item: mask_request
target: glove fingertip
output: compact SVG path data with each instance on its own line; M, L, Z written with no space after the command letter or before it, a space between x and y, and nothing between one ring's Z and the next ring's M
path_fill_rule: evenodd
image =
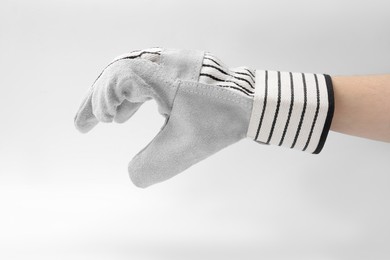
M82 133L86 133L88 132L99 123L97 119L94 115L92 111L91 102L86 102L79 110L76 114L74 118L74 125L77 130Z
M145 178L142 178L142 175L137 173L138 172L131 169L131 164L129 164L128 170L130 179L135 186L139 188L146 188L150 186L152 184L145 181Z
M76 115L74 119L74 123L75 127L78 131L82 133L86 133L93 129L98 123L97 119L95 118L83 119L81 116L77 115Z
M158 182L160 182L155 178L156 176L156 169L157 168L152 166L155 170L150 170L150 166L154 164L152 159L147 163L146 163L148 156L143 156L145 150L148 150L147 146L143 149L129 162L128 167L128 172L130 179L135 186L139 188L146 188Z

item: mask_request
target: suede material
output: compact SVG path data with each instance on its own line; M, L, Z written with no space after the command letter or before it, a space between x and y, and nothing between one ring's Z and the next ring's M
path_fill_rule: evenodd
M192 165L206 158L220 150L246 137L253 101L251 97L247 97L217 86L199 83L198 79L204 54L202 51L179 50L164 50L161 54L161 59L158 64L144 59L130 59L122 58L109 65L101 74L90 89L74 119L76 128L83 133L90 131L99 122L124 122L134 114L143 102L154 98L158 106L158 110L166 119L165 123L155 138L131 160L128 166L130 177L134 184L139 187L147 187L151 185L168 179L183 171Z
M160 64L155 63L144 59L118 59L103 70L88 92L74 119L75 125L80 132L85 133L89 131L100 122L114 122L122 123L131 117L146 100L154 99L157 103L159 112L167 118L172 107L173 99L176 93L177 85L173 84L175 80L179 79L188 80L197 80L201 69L204 52L193 50L173 50L169 49L163 52Z
M213 86L192 82L178 82L179 87L169 119L166 125L147 147L137 154L129 164L128 170L131 178L134 184L140 187L146 187L155 183L164 181L183 171L194 164L206 158L224 148L246 137L249 121L252 102L250 99L234 93L230 91Z

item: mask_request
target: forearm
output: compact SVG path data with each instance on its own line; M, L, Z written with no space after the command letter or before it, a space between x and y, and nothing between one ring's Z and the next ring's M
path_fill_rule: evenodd
M390 142L390 74L384 75L350 76L332 76L332 81L334 90L335 108L333 119L330 130L350 135L381 141Z

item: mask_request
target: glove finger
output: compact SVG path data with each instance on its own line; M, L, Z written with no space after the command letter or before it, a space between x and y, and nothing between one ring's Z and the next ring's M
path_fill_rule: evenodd
M79 109L74 118L74 124L77 130L78 130L83 133L87 133L89 131L98 124L98 120L97 119L93 113L92 104L92 93L90 90L90 94L87 95Z
M127 115L131 116L142 103L148 100L156 97L154 89L151 86L147 79L152 77L154 70L157 69L156 65L149 61L139 59L135 60L119 60L108 67L96 82L92 96L92 112L99 122L112 122L116 116L118 111L124 113L122 109L118 110L118 107L126 100L132 104L125 103L123 109L128 108L130 110L126 112ZM144 72L141 75L140 71Z
M158 111L165 116L169 115L173 98L175 95L178 82L176 78L194 80L198 74L200 69L199 57L203 57L202 52L194 52L184 51L180 52L172 50L164 52L164 62L160 65L156 62L162 54L161 49L153 50L141 51L120 57L106 67L95 82L92 89L75 118L75 122L76 128L83 132L87 132L93 128L98 122L111 122L117 118L119 122L123 122L129 119L144 101L154 98L158 106ZM118 108L125 100L127 100L131 103L137 103L132 107L128 102L119 109ZM185 55L188 59L182 59ZM120 113L117 117L116 113Z
M121 105L120 104L117 108L116 114L114 118L114 122L119 123L123 123L127 121L140 107L143 103L134 103L127 101L129 100L124 100Z
M142 102L133 102L125 101L125 98L136 99L137 93L132 93L127 91L125 86L121 87L120 84L115 85L114 82L120 79L126 78L126 74L133 67L140 69L146 66L145 62L140 66L136 64L132 66L132 61L142 59L150 63L156 63L161 53L161 48L151 48L139 51L134 51L130 53L119 56L105 68L95 81L89 92L79 109L74 118L74 122L76 129L83 133L87 132L97 125L99 121L104 122L110 122L114 120L119 123L124 122L130 118L139 108ZM144 91L140 91L143 96L150 94ZM151 71L148 69L143 69L143 71ZM143 100L151 99L143 97ZM122 67L117 65L122 63ZM137 83L140 83L139 78ZM117 88L115 92L115 87Z

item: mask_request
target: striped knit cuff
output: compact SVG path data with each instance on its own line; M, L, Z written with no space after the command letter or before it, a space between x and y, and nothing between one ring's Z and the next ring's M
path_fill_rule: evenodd
M261 70L256 70L256 79L254 100L247 136L260 143L271 144L290 148L317 154L321 151L325 143L330 127L334 110L334 102L332 81L330 76L325 74L301 73Z

